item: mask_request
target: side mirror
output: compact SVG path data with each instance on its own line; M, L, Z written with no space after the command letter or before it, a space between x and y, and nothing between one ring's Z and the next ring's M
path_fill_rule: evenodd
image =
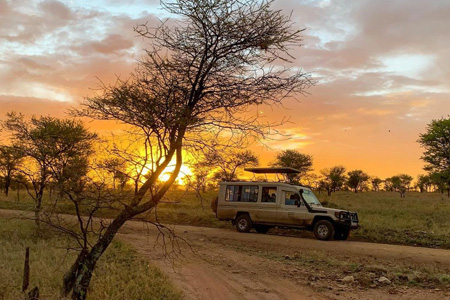
M304 190L302 189L300 189L299 192L301 194L303 194Z
M301 201L299 200L295 200L294 204L298 207L302 206L301 205Z

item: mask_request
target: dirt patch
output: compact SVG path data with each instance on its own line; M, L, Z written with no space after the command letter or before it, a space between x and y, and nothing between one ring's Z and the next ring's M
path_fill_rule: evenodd
M187 299L373 299L381 300L388 299L450 299L450 292L432 287L426 289L406 286L387 278L391 283L374 284L385 274L387 269L398 263L416 268L444 265L450 262L450 251L443 250L354 242L324 242L294 237L288 237L276 235L242 234L229 230L183 226L177 226L174 231L190 244L179 243L181 255L172 260L164 259L162 248L156 243L157 237L156 231L142 229L142 225L129 224L121 231L120 238L130 243L171 277L184 292ZM362 272L360 264L350 265L323 265L331 263L326 257L339 261L352 258L366 263L368 269ZM310 262L298 259L301 252L306 253L313 258ZM167 252L173 252L173 244L168 243ZM348 281L344 280L347 275L354 278Z

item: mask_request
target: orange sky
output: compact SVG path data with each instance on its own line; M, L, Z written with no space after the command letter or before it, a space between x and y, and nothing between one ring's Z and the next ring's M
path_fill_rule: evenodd
M285 149L296 149L314 156L316 170L341 163L349 169L360 168L372 175L386 177L405 172L415 176L422 173L421 150L416 141L428 122L450 114L450 40L447 35L450 24L450 1L399 0L395 1L314 1L276 0L274 6L292 14L298 28L305 28L303 46L294 52L296 65L311 73L318 83L308 91L309 96L285 102L285 108L262 109L260 115L270 120L276 120L289 115L292 121L282 127L282 131L292 135L288 141L267 141L267 148L259 145L253 147L264 165L272 161L276 152ZM159 17L165 17L157 1L147 0L119 1L115 0L15 1L0 1L0 116L13 109L27 114L64 116L67 109L92 92L100 78L105 82L112 82L116 76L127 76L133 68L136 59L142 56L145 43L132 32L133 26L147 21L151 24ZM87 126L104 134L108 134L110 126L94 122Z

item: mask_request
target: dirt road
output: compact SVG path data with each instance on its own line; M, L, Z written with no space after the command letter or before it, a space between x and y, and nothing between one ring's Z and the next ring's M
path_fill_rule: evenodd
M374 299L378 300L397 299L423 300L450 299L450 285L435 287L432 282L425 288L411 287L407 282L422 282L427 280L421 274L427 273L439 275L446 280L450 280L450 251L446 250L348 241L318 241L313 239L272 234L240 233L232 230L186 226L171 227L179 238L173 240L167 230L163 230L164 236L153 226L149 227L140 222L128 222L117 236L135 247L139 252L166 273L184 293L187 300L270 299L270 300L287 299ZM0 217L14 217L25 212L6 210L0 210ZM391 282L383 283L379 280L385 275Z
M361 273L347 273L355 278L353 282L342 282L342 270L333 271L333 267L320 267L329 259L335 262L340 260L375 266L382 270L386 266L403 266L416 269L427 268L439 268L448 275L450 267L450 251L446 250L346 241L336 241L324 242L306 238L290 237L271 234L239 233L231 230L185 226L174 226L175 233L188 243L180 242L181 257L163 260L161 243L156 243L157 235L154 229L149 231L138 223L130 223L121 232L119 237L136 247L138 251L153 262L172 278L175 283L184 291L187 299L334 299L429 299L450 299L450 292L432 288L423 289L399 286L394 283L371 288L367 285L358 284L358 277ZM306 265L295 263L295 253L306 253L318 261L319 268L314 261ZM165 250L169 252L179 250L167 241Z

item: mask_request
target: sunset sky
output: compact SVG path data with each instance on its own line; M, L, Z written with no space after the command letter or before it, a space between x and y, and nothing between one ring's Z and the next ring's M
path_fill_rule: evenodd
M259 146L255 147L263 166L272 161L276 152L285 149L296 149L313 156L316 170L339 164L346 166L349 170L357 168L382 178L400 173L408 173L414 176L424 173L420 159L422 151L416 141L430 121L450 114L450 1L397 0L393 1L315 1L275 0L274 7L290 13L298 28L305 28L303 46L292 53L296 57L295 64L308 72L317 80L317 84L308 90L310 95L286 102L285 107L260 112L263 117L273 120L291 116L291 123L284 125L281 131L292 135L289 140L267 142L270 148ZM106 82L112 82L116 76L126 77L135 66L136 59L142 57L146 43L133 32L133 26L147 22L151 24L167 16L159 7L159 1L129 0L68 0L56 1L0 0L0 115L4 116L8 111L15 110L25 114L48 115L63 117L67 109L92 92L98 83L97 77ZM109 129L96 123L88 126L106 135Z

